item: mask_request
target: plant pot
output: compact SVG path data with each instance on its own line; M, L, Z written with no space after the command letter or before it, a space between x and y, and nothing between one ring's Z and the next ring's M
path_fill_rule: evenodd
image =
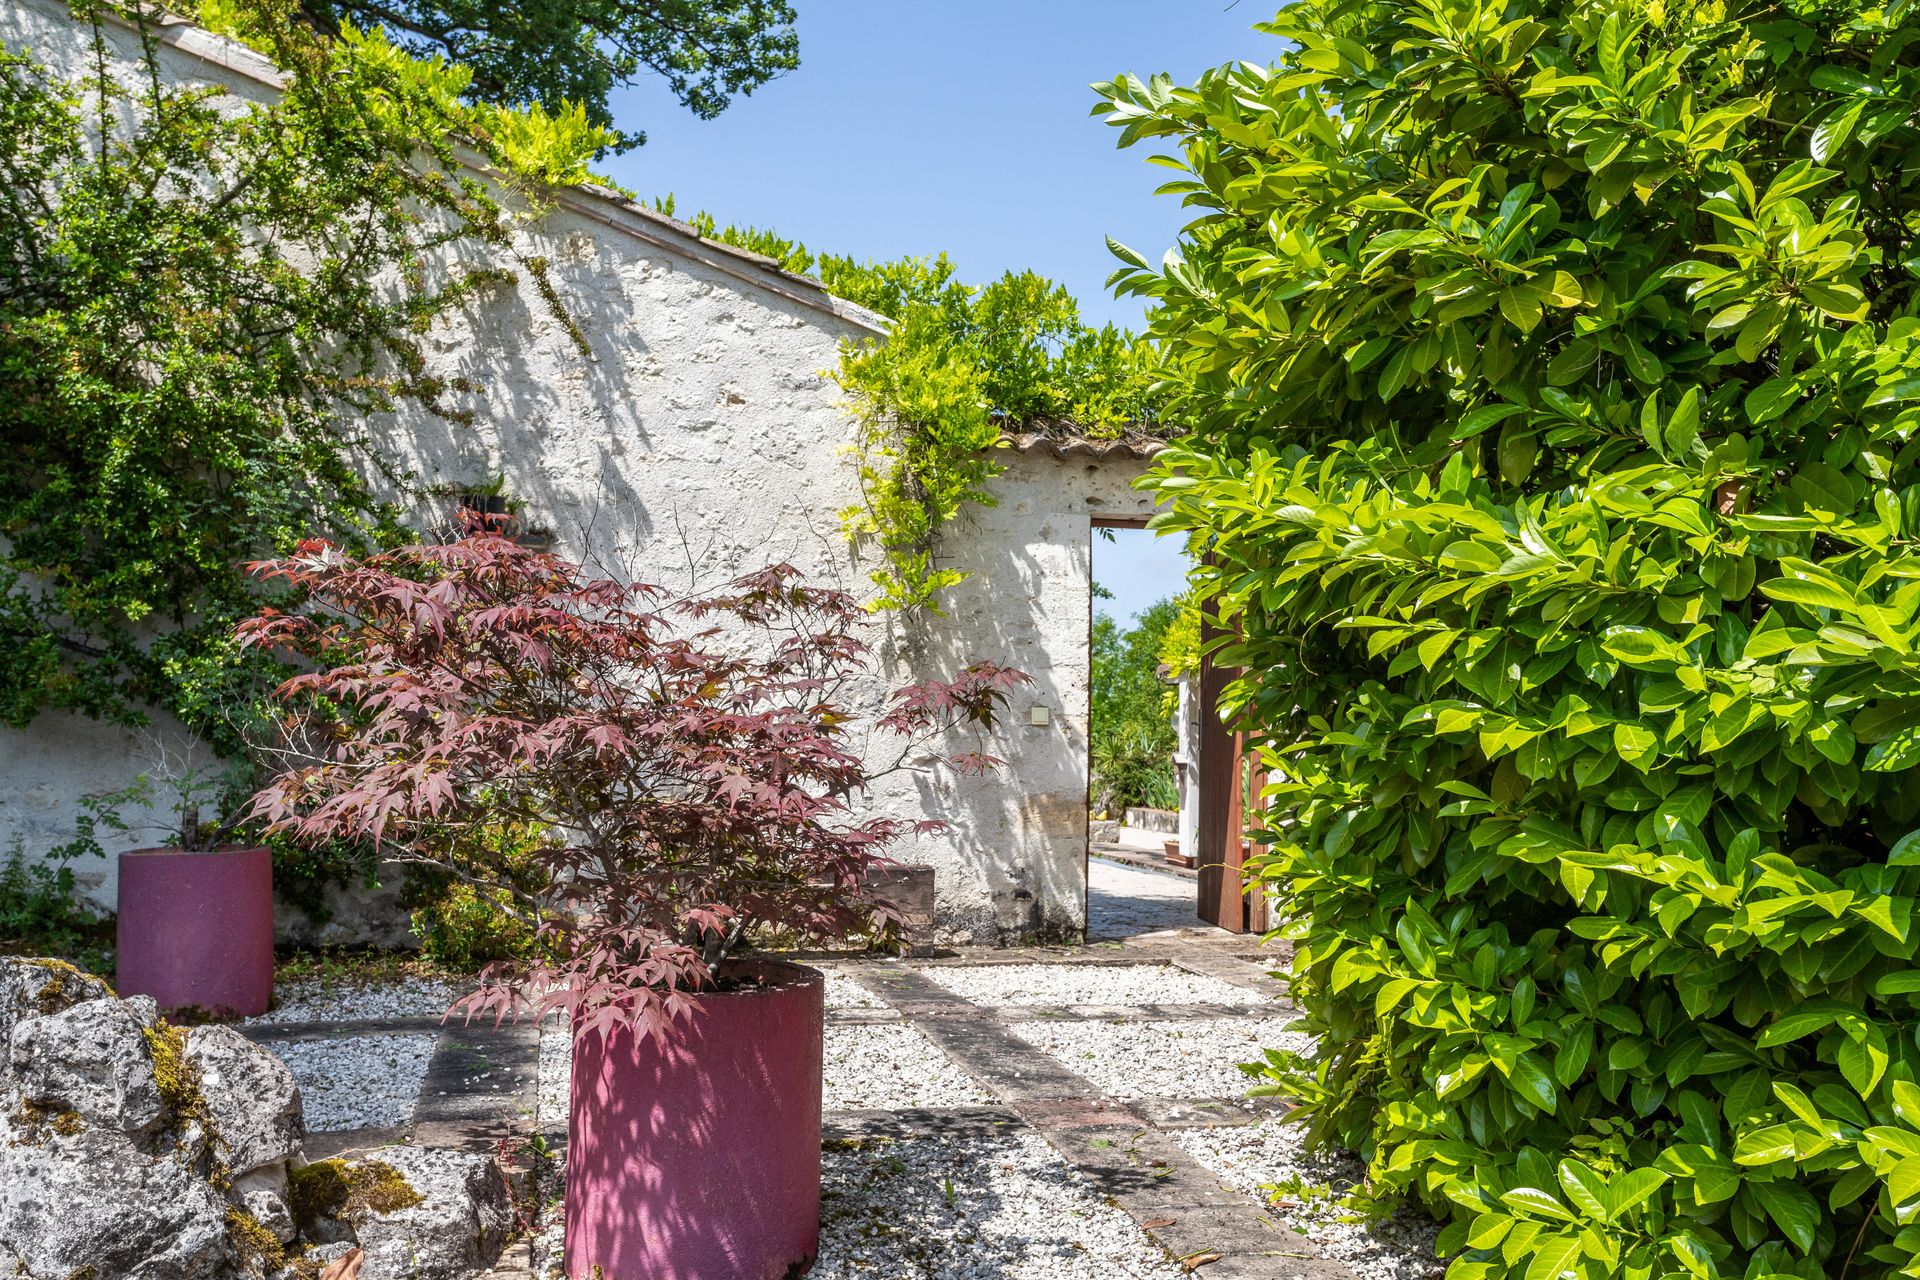
M274 955L271 853L265 846L194 852L156 848L120 854L116 986L123 995L149 995L165 1010L196 1009L213 1014L251 1016L266 1012L272 999Z
M757 975L784 985L705 995L665 1044L624 1030L575 1034L566 1187L565 1272L575 1280L787 1280L817 1254L819 1230L824 978L818 971L778 961L747 961L728 966L724 977Z

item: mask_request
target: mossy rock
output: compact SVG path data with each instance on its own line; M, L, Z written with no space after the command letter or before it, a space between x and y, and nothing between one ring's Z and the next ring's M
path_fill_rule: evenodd
M109 996L114 994L112 987L104 980L66 961L55 958L30 958L23 963L45 971L52 975L35 999L37 1011L44 1016L56 1013L81 999L99 998L92 988L96 986Z
M85 1119L78 1112L71 1110L54 1111L22 1100L8 1118L16 1134L10 1145L17 1146L39 1146L49 1141L52 1136L67 1137L75 1136L86 1129Z
M288 1260L286 1250L277 1237L246 1210L236 1206L229 1206L226 1215L227 1230L241 1256L250 1262L257 1262L264 1273L271 1273L286 1267Z
M352 1163L336 1158L310 1163L290 1173L288 1201L293 1217L303 1233L312 1231L321 1221L329 1219L355 1223L371 1215L397 1212L423 1203L423 1197L394 1166L372 1159Z

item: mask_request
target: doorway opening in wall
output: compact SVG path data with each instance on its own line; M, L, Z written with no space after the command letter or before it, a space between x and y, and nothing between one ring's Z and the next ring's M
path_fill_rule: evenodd
M1198 619L1184 605L1188 563L1179 539L1154 537L1140 521L1094 519L1092 545L1092 587L1089 611L1089 734L1087 916L1089 940L1109 940L1201 925L1196 908L1199 887L1194 866L1197 725L1194 709L1199 644Z

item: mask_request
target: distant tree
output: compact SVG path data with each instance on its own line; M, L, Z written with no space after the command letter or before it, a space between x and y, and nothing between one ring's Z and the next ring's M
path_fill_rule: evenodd
M1157 674L1164 637L1180 616L1178 602L1163 599L1141 613L1136 627L1126 630L1106 612L1096 613L1093 625L1090 724L1093 808L1111 813L1131 805L1169 808L1178 803L1171 760L1176 745L1170 690Z
M325 32L337 33L342 24L383 29L395 43L420 56L443 56L474 71L468 98L505 105L537 102L552 112L571 102L583 105L590 120L605 127L612 125L610 94L648 70L663 77L681 102L703 120L722 113L736 94L746 94L799 64L793 9L785 0L446 0L296 0L302 13ZM645 142L644 132L621 132L613 150L624 151Z

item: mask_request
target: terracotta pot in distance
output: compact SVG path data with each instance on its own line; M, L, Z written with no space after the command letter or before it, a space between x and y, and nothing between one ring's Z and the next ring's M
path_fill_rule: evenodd
M266 1012L272 1000L274 957L271 852L265 847L204 850L150 849L120 854L116 986L122 995L149 995L165 1010L195 1009L218 1015L252 1016Z
M566 1188L565 1272L575 1280L784 1280L815 1258L819 1233L824 977L818 971L776 960L736 961L723 972L727 979L758 977L768 985L704 995L694 1016L679 1022L668 1044L623 1030L575 1035Z

